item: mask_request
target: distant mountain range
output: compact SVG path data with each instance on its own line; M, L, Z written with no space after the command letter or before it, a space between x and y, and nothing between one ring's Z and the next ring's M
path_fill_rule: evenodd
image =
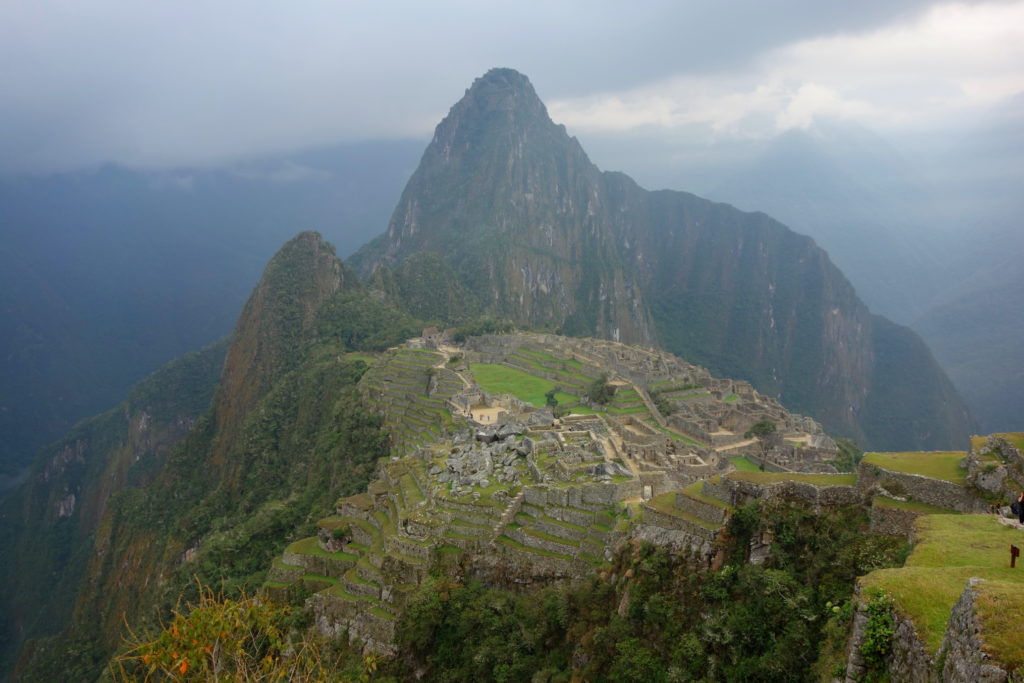
M422 142L401 141L344 145L253 161L227 168L144 172L114 166L53 176L0 178L0 404L0 476L26 466L37 449L66 432L74 422L107 409L119 402L134 383L172 358L228 334L264 264L286 239L303 229L319 229L346 255L377 234L385 223L422 150Z

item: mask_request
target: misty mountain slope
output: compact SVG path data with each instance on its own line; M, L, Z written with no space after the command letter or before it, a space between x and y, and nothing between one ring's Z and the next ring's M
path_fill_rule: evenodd
M104 416L84 425L77 437L89 448L90 458L127 473L127 483L96 514L88 513L89 526L74 540L75 564L62 575L60 603L39 627L24 632L15 615L42 601L52 581L46 572L16 581L22 592L3 596L21 609L0 615L0 627L20 638L34 635L21 652L18 674L28 680L94 680L122 640L126 621L135 629L148 629L174 608L181 595L195 590L196 576L209 586L254 591L263 581L272 556L298 527L307 528L342 494L352 494L366 486L378 458L387 454L387 435L381 432L379 418L365 410L354 386L367 366L362 361L345 359L346 350L385 348L411 336L417 328L408 318L370 297L319 234L305 231L286 243L271 260L247 302L228 345L216 389L210 386L200 417L188 421L189 431L155 465L133 460L121 444L132 441L138 424ZM23 558L24 548L5 564L13 572L22 566L40 566L51 555L67 552L55 530L83 523L89 508L83 504L59 519L46 495L59 498L62 486L41 476L0 504L0 512L18 515L23 492L36 501L21 524L4 527L26 545L34 540L38 557ZM189 386L164 385L165 401L189 394ZM83 502L105 486L91 478L82 484ZM50 466L50 457L39 459L40 472Z
M920 393L912 403L887 401L876 372L876 358L895 352L880 345L896 337L874 334L874 321L847 281L815 243L763 214L750 214L678 191L646 192L623 174L600 172L564 128L553 123L526 77L508 69L496 69L477 80L441 123L403 195L385 233L352 256L351 262L364 276L401 267L403 260L425 250L441 256L487 314L506 317L522 326L661 346L724 375L749 379L764 393L781 397L791 409L814 415L829 429L877 448L951 447L962 442L973 426L965 407L924 346L908 329L900 333L897 354L910 362L890 369L883 380L897 385L933 387L937 393Z
M133 383L171 358L227 334L260 271L278 246L300 229L319 228L347 254L380 231L421 151L421 142L381 142L339 146L249 162L230 168L144 172L109 166L97 170L40 177L0 178L0 330L0 432L0 473L26 465L35 450L64 433L74 421L102 411L117 403Z
M0 674L10 666L24 639L51 636L63 629L70 615L92 548L94 538L113 498L126 489L144 486L158 475L172 450L208 408L220 373L227 345L226 340L175 359L136 385L116 408L78 423L60 440L39 452L26 484L0 502L0 615Z
M1018 271L1016 281L969 291L952 301L932 309L914 323L914 328L929 341L937 357L979 418L983 432L1008 431L1018 428L1024 415L1024 321L1019 314L1024 296L1024 274Z
M931 198L907 163L882 140L864 130L836 126L820 127L809 131L791 130L781 135L749 165L736 171L709 195L748 210L765 211L794 229L814 238L853 283L859 295L872 310L905 323L925 311L939 292L949 285L948 269L954 261L953 240L945 225L938 224L930 211Z

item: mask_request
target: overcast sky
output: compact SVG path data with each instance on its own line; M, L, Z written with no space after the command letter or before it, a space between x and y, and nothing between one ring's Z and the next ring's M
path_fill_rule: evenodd
M78 0L6 0L0 4L0 170L74 169L109 161L144 167L215 164L255 155L345 141L408 137L425 138L474 79L493 66L513 67L528 75L554 118L580 138L637 134L694 135L716 140L768 137L825 116L860 123L878 131L940 130L990 110L1024 89L1024 2L949 3L920 0L778 0L634 2L550 1L315 2Z

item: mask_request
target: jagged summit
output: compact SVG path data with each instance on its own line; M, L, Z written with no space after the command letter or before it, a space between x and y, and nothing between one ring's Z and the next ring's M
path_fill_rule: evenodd
M513 116L529 115L547 117L547 110L527 77L514 69L506 68L494 68L475 80L463 97L452 109L452 114L461 113L457 110L474 107L484 111L505 112Z

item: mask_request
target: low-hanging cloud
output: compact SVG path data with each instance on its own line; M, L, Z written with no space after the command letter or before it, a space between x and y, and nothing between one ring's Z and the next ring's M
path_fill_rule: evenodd
M502 6L464 1L364 3L312 0L298 4L252 2L248 0L153 2L129 0L55 0L43 3L0 3L0 170L57 169L114 161L140 166L201 165L327 143L384 138L425 137L474 78L493 66L512 66L529 75L560 121L582 127L670 127L681 122L707 121L718 133L745 134L791 120L797 123L825 107L852 115L888 115L870 81L857 84L862 93L833 78L802 76L799 67L825 53L836 73L853 74L864 65L839 63L834 53L893 27L919 27L929 22L931 0L831 2L739 0L734 2L656 0L632 5L574 0L556 3L527 0ZM996 64L979 58L965 61L957 87L981 99L1014 86L1013 54ZM1016 40L1020 2L962 7L962 25L977 20L981 45L990 39L989 25L999 12L1008 36L997 39L1000 46Z

